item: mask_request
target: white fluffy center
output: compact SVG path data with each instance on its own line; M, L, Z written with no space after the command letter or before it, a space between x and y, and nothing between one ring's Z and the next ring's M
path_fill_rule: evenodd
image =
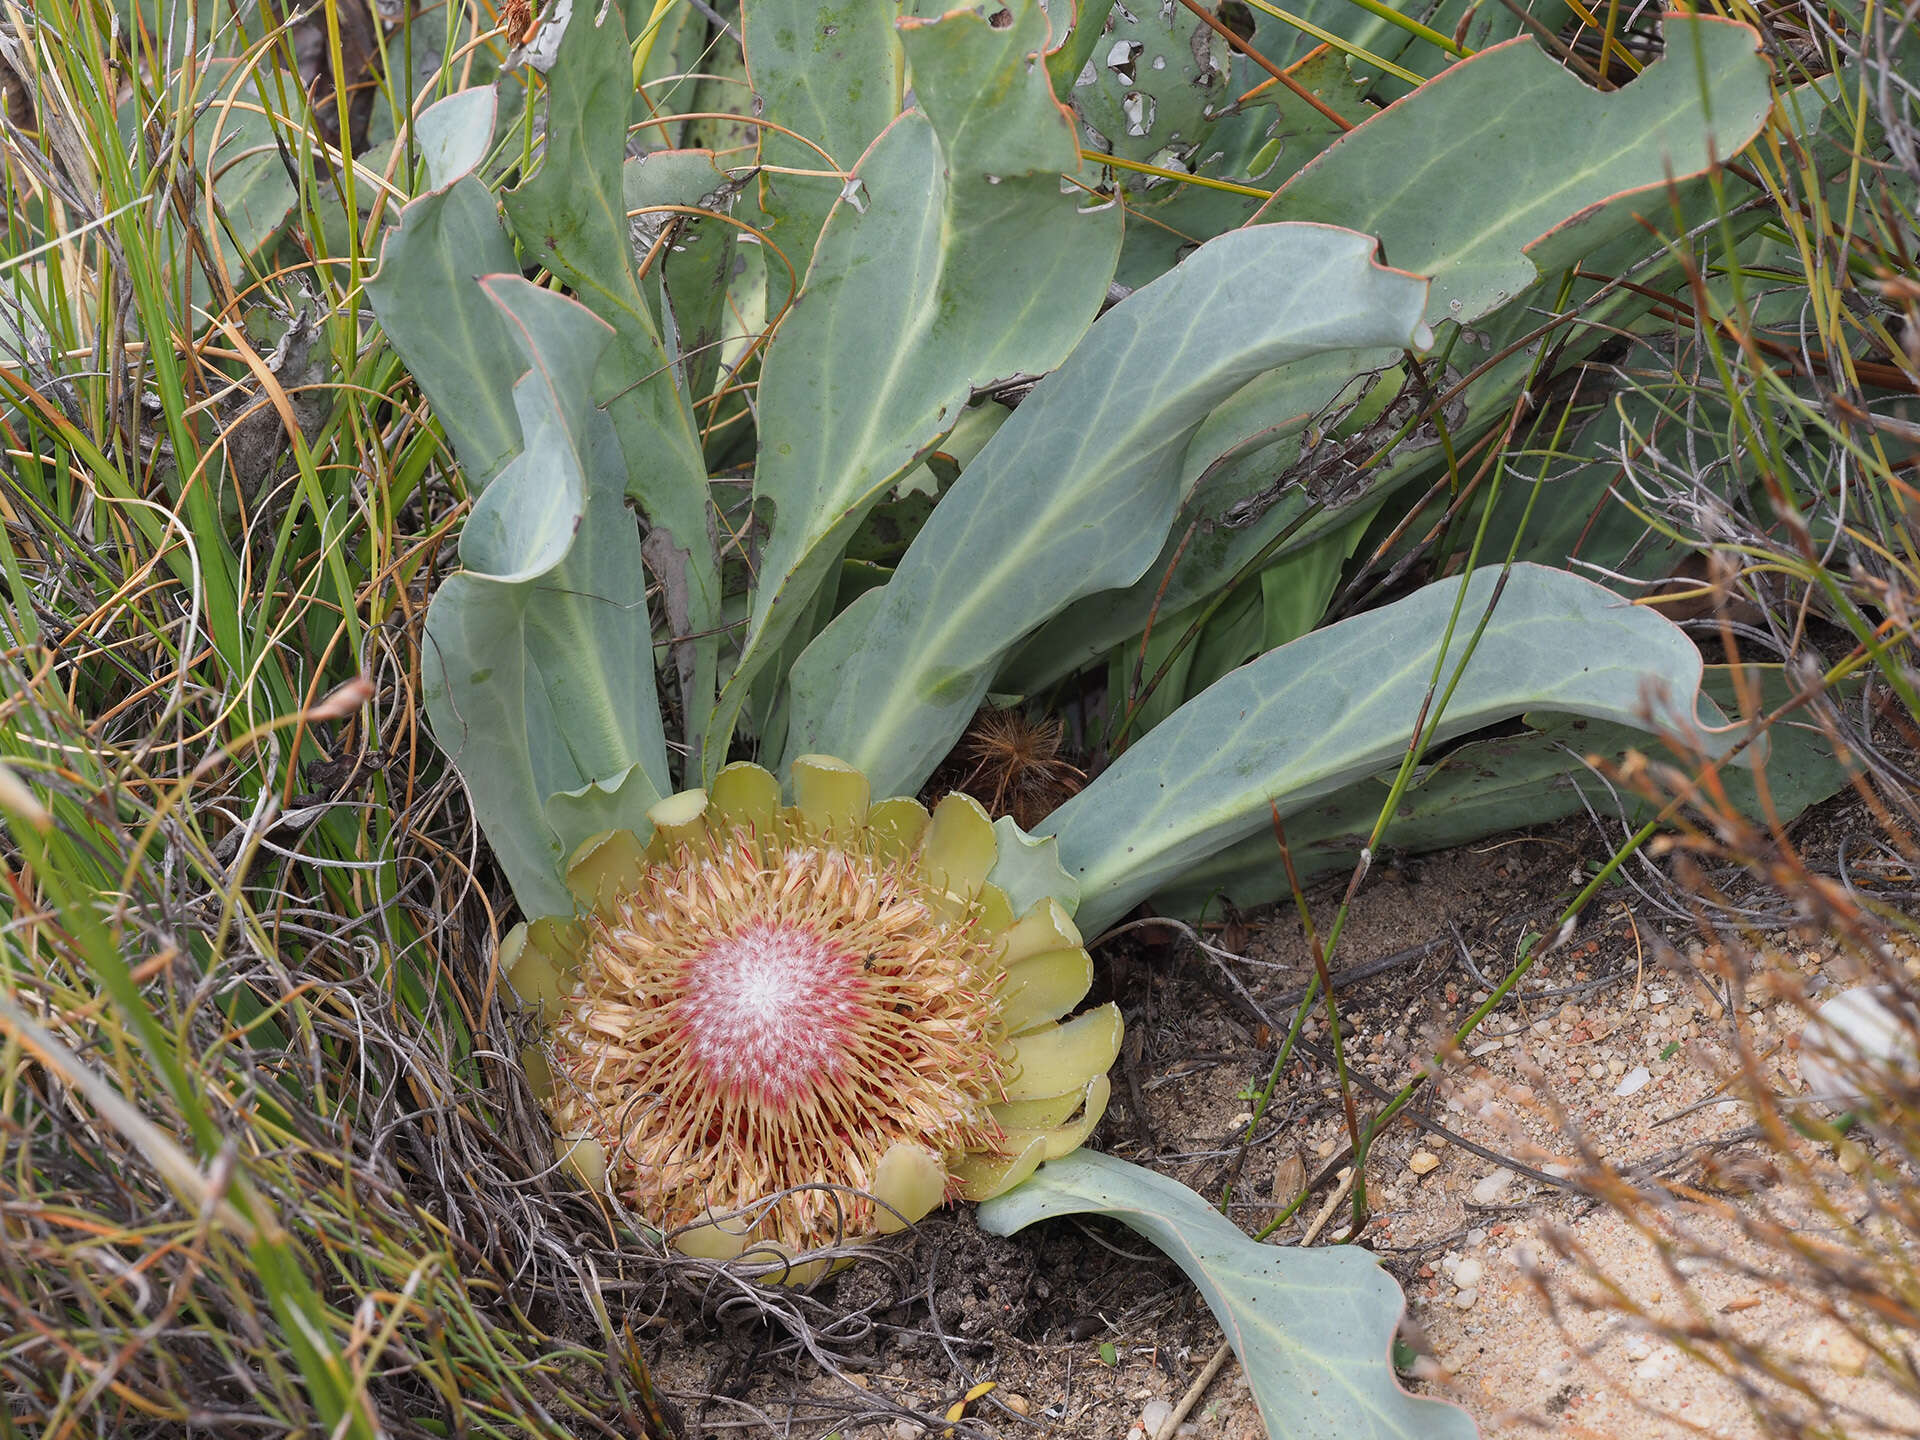
M856 962L809 928L754 922L708 946L691 964L683 1012L693 1054L720 1086L752 1093L778 1106L838 1075L845 1062L843 1041L858 1009Z

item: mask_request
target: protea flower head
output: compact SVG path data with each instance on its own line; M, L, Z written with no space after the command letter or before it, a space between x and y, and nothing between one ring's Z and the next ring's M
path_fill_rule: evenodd
M774 775L752 764L728 765L708 791L682 791L651 809L651 837L611 831L576 850L567 875L581 913L515 927L501 955L512 990L546 1020L547 1044L528 1055L529 1073L556 1123L558 1153L593 1191L609 1190L686 1252L726 1259L753 1248L782 1256L903 1228L948 1199L998 1195L1081 1143L1104 1111L1122 1023L1112 1004L1059 1023L1089 989L1092 965L1068 914L1049 898L1018 917L989 877L997 841L986 812L966 794L948 795L931 813L908 797L870 803L866 777L841 761L812 755L794 762L789 806Z

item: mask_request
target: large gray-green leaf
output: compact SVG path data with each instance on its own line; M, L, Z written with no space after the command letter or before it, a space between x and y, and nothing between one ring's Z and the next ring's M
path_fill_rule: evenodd
M761 166L759 177L759 202L770 241L784 253L795 274L805 275L818 236L843 186L837 177L817 173L835 168L849 170L898 113L901 64L890 5L861 0L823 6L818 0L754 0L742 7L744 54L759 116L769 124L756 128ZM789 298L787 266L774 262L767 267L771 314Z
M1369 1252L1353 1247L1296 1248L1256 1243L1189 1189L1150 1170L1084 1149L1047 1164L1029 1181L977 1208L977 1223L990 1234L1008 1235L1036 1222L1064 1215L1092 1213L1115 1218L1141 1234L1174 1260L1197 1286L1233 1346L1272 1440L1473 1440L1478 1432L1466 1412L1450 1404L1409 1395L1396 1383L1388 1351L1406 1304L1396 1284Z
M724 757L724 739L752 685L837 568L842 547L869 509L957 419L974 386L1059 365L1097 313L1119 243L1118 207L1083 209L1079 191L1063 190L1060 174L1078 169L1078 154L1067 117L1051 96L1044 67L1030 63L1047 34L1036 0L1019 0L1012 11L993 0L928 22L902 22L918 107L897 119L857 166L858 188L831 214L802 294L768 348L758 393L761 448L754 492L773 507L771 535L760 559L752 629L708 744L710 770Z
M1506 831L1593 811L1637 826L1654 813L1637 795L1608 788L1583 761L1590 754L1621 761L1630 747L1660 758L1666 751L1654 735L1627 726L1566 714L1529 714L1524 733L1466 741L1415 773L1381 842L1382 849L1414 854L1450 848ZM1390 793L1393 772L1383 770L1286 818L1285 832L1295 872L1302 881L1331 870L1351 870ZM1224 901L1243 909L1282 898L1289 890L1272 833L1258 832L1183 873L1178 880L1152 897L1155 907L1169 914L1196 916ZM1794 718L1772 727L1764 771L1774 814L1784 824L1846 785L1848 771L1836 759L1824 732L1810 720ZM1719 776L1729 800L1747 815L1761 815L1752 769L1738 764L1723 767ZM1726 667L1707 667L1704 689L1730 711L1738 708ZM1791 693L1775 667L1750 667L1760 678L1764 705L1771 710Z
M1393 427L1374 427L1360 402L1395 394L1402 375L1391 368L1400 351L1346 349L1315 355L1259 377L1214 409L1192 438L1182 465L1182 507L1165 545L1137 583L1119 594L1101 595L1076 605L1045 626L1008 662L995 687L1013 693L1036 693L1125 641L1133 649L1151 619L1157 634L1185 621L1263 547L1294 526L1279 555L1313 545L1359 506L1372 507L1409 478L1438 440L1423 434L1396 448L1391 465L1360 474L1351 462L1387 439ZM1347 412L1358 408L1361 433L1347 438ZM1303 447L1301 436L1314 431L1319 443ZM1318 514L1304 514L1315 502L1326 506Z
M1437 582L1393 604L1316 631L1241 668L1190 701L1036 829L1060 838L1062 864L1082 882L1082 924L1092 934L1201 861L1267 825L1272 807L1283 817L1388 765L1403 754L1422 711L1449 613L1467 583L1462 612L1440 674L1443 687L1466 655L1475 626L1497 595L1498 601L1443 714L1425 716L1435 743L1532 710L1580 714L1640 728L1699 728L1701 655L1673 624L1580 577L1534 565L1518 565L1503 582L1499 567L1483 567L1469 579Z
M436 739L461 769L478 818L523 910L531 916L572 909L557 866L574 845L612 816L627 826L644 825L644 808L669 786L667 756L653 679L652 645L637 524L624 507L622 455L607 416L593 406L587 381L611 337L609 329L577 303L511 275L490 277L479 288L500 308L514 347L529 368L512 391L525 448L496 476L461 535L463 569L444 581L429 607L423 656L427 708Z
M492 85L464 89L439 101L420 114L415 126L415 140L431 188L440 189L478 168L493 140L498 109L498 94Z
M614 425L625 460L627 491L640 503L649 527L646 559L663 586L667 619L677 639L672 649L693 754L688 765L697 771L699 742L717 690L721 607L720 572L712 534L704 457L690 406L640 288L624 198L625 131L633 99L630 43L618 4L599 14L582 2L570 17L549 77L545 155L534 174L505 197L507 213L527 255L566 280L582 303L615 329L615 341L604 349L591 391Z
M1282 187L1263 218L1323 221L1377 234L1388 263L1433 277L1429 319L1473 320L1522 292L1539 277L1524 248L1582 211L1633 190L1646 190L1638 208L1664 215L1664 186L1736 154L1760 131L1770 107L1770 71L1753 30L1716 18L1668 15L1665 53L1628 86L1605 94L1587 86L1526 39L1483 50L1343 137ZM1632 224L1633 203L1617 202L1607 208L1616 227Z
M516 344L505 316L474 282L479 275L513 272L517 263L491 193L469 172L409 203L383 241L381 268L365 285L376 315L445 429L471 489L481 492L520 446L520 425L514 410L512 367L500 364L500 356L515 354Z
M1416 343L1424 297L1422 281L1374 265L1370 238L1322 226L1257 226L1223 235L1104 315L1064 366L1042 381L969 466L915 540L889 584L864 595L813 642L794 670L790 754L816 750L843 755L866 771L879 793L911 793L964 729L1002 658L1035 628L1079 597L1131 585L1160 550L1181 497L1181 462L1190 437L1212 407L1257 373L1323 350Z

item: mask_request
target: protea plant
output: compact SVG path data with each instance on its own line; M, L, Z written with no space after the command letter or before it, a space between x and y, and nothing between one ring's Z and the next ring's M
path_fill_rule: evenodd
M651 841L617 830L584 841L566 869L581 915L516 926L502 951L510 985L547 1020L549 1040L526 1060L557 1125L557 1152L593 1191L609 1190L691 1253L730 1259L751 1247L786 1255L902 1229L948 1198L990 1199L1081 1144L1104 1112L1122 1021L1112 1003L1060 1024L1090 987L1092 963L1069 916L1048 897L1017 918L1005 893L988 881L998 849L991 820L971 797L950 793L932 811L904 796L871 805L865 777L831 757L801 756L792 765L795 804L782 805L780 781L753 763L727 765L710 791L687 790L653 806Z
M1310 804L1375 808L1348 848L1377 847L1428 747L1522 714L1571 714L1705 735L1699 652L1667 621L1561 569L1475 562L1399 600L1294 638L1200 689L1029 830L962 797L913 799L994 699L1042 705L1031 646L1053 620L1156 585L1160 556L1215 556L1202 596L1235 580L1232 516L1185 518L1197 487L1273 415L1311 414L1363 371L1400 367L1423 396L1451 382L1420 358L1502 304L1532 292L1536 238L1586 206L1573 241L1639 233L1637 215L1514 171L1493 218L1446 191L1435 213L1393 217L1423 275L1386 268L1371 237L1297 212L1160 254L1111 305L1124 209L1053 88L1073 85L1098 36L1053 33L1038 0L972 0L942 15L891 3L746 0L738 16L745 63L682 123L632 88L652 39L619 6L574 6L545 81L545 129L498 114L523 99L519 76L442 99L416 123L425 182L386 238L371 300L449 439L472 500L454 572L432 599L423 651L428 711L527 921L501 949L514 988L539 1015L528 1068L575 1174L693 1252L794 1252L908 1224L944 1197L993 1195L1003 1207L1068 1173L1088 1198L1168 1244L1166 1191L1181 1194L1180 1253L1206 1269L1209 1300L1235 1306L1195 1227L1231 1227L1194 1196L1136 1167L1063 1158L1098 1121L1121 1024L1110 1005L1059 1024L1089 987L1086 935ZM1374 1349L1370 1398L1353 1389L1350 1356L1280 1339L1271 1307L1228 1326L1264 1351L1247 1369L1344 1432L1396 1413L1407 1435L1461 1433L1396 1390L1383 1362L1398 1292L1361 1252L1301 1261L1352 1301L1353 1335ZM1642 77L1667 137L1702 106L1696 75L1755 100L1713 105L1759 124L1767 85L1748 30L1670 17L1670 56ZM1381 151L1412 166L1448 125L1374 138L1412 99L1324 144L1307 192L1367 196ZM1304 534L1357 534L1385 498L1315 475ZM1528 97L1551 112L1574 79L1532 77ZM1655 154L1635 181L1660 186L1678 167ZM729 106L754 155L723 152ZM1461 65L1509 66L1511 43Z

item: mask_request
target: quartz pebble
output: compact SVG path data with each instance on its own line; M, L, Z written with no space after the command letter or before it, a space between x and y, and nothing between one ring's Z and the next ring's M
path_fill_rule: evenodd
M1486 1206L1497 1203L1515 1177L1514 1171L1501 1167L1476 1181L1470 1193L1471 1202Z
M1870 1357L1870 1351L1856 1339L1850 1335L1842 1333L1828 1336L1821 1345L1822 1358L1838 1374L1850 1377L1857 1377L1865 1373Z
M1462 1289L1454 1296L1453 1303L1455 1307L1463 1311L1473 1308L1479 1298L1478 1291L1472 1288Z
M1461 1261L1454 1272L1453 1281L1461 1290L1476 1290L1484 1277L1484 1263L1478 1259L1470 1257Z
M1161 1396L1148 1401L1142 1409L1140 1422L1144 1429L1149 1440L1155 1440L1161 1429L1172 1414L1174 1408L1171 1402Z
M1613 1094L1622 1097L1631 1096L1646 1085L1652 1079L1650 1070L1643 1064L1628 1072L1615 1088Z
M1440 1161L1437 1156L1426 1150L1417 1150L1411 1155L1408 1162L1408 1169L1417 1175L1424 1175L1439 1167Z

